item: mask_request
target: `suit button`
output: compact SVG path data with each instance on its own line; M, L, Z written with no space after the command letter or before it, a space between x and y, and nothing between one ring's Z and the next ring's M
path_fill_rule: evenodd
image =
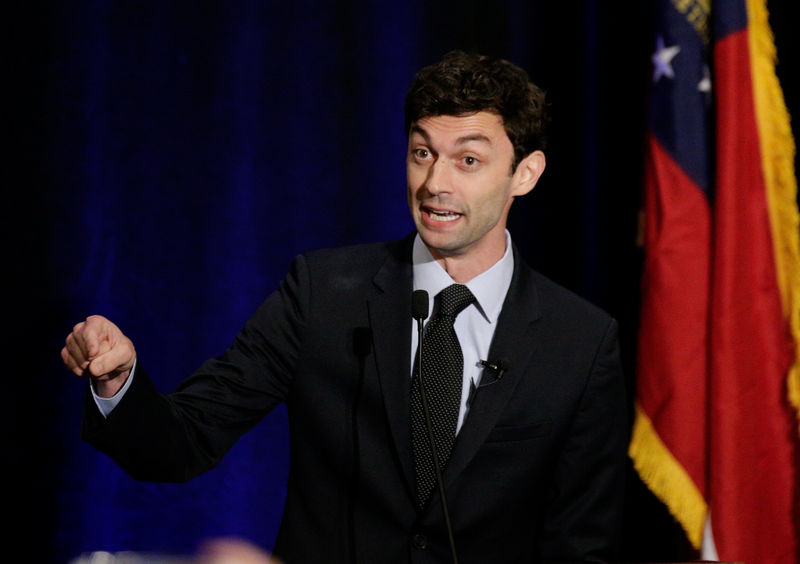
M420 534L415 534L412 538L412 543L414 548L418 549L423 550L427 548L427 536Z

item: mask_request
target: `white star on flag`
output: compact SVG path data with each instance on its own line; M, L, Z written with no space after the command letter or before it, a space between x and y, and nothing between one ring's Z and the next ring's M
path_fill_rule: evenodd
M662 76L669 78L674 78L675 74L671 64L672 59L680 52L680 47L676 45L669 47L665 47L663 37L659 35L656 42L656 50L652 57L652 61L654 66L654 70L653 83L657 82Z
M707 93L711 93L712 86L710 74L708 66L704 64L703 71L703 77L697 86L699 92Z

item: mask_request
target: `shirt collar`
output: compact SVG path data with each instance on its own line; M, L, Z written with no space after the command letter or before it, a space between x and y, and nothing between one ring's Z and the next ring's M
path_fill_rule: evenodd
M505 230L506 248L503 257L491 267L465 284L475 296L477 309L489 323L495 323L499 315L513 275L514 263L510 234ZM413 267L413 280L414 290L420 289L428 291L429 301L429 311L432 311L434 296L449 285L456 283L438 262L433 257L425 244L417 233L414 241L412 257Z

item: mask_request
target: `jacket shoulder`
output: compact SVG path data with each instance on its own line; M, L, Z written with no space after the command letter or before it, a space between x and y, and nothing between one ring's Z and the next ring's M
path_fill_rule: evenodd
M571 290L555 282L546 276L533 269L528 267L530 278L535 285L539 295L541 311L544 317L557 317L569 324L580 324L590 326L599 327L605 330L614 320L609 313Z
M339 279L342 281L371 280L387 261L400 265L404 264L411 265L411 241L406 238L399 240L361 244L332 248L325 248L313 250L298 256L294 262L302 261L312 276L318 275L333 280Z

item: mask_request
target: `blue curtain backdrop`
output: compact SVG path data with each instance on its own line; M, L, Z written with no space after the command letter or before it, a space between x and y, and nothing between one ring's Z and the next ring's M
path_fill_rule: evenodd
M286 411L277 409L235 446L219 467L187 484L139 484L78 438L84 382L62 369L58 352L73 324L94 313L110 316L134 341L140 358L162 390L168 391L206 359L223 351L248 316L281 280L293 256L309 249L401 237L412 229L405 203L403 97L414 71L455 47L501 55L526 68L551 97L553 120L547 170L537 190L514 206L510 230L523 255L539 270L613 313L621 322L625 364L633 366L640 254L635 244L642 168L643 111L652 43L649 3L519 1L401 2L62 2L30 2L5 14L3 130L7 141L3 167L4 303L3 465L11 528L8 550L25 550L27 561L62 562L93 549L191 554L203 539L231 534L271 548L280 521L287 471ZM674 523L631 474L624 546L629 559L670 559L682 549ZM798 59L779 33L791 7L774 3L783 69ZM783 82L791 106L796 86Z

